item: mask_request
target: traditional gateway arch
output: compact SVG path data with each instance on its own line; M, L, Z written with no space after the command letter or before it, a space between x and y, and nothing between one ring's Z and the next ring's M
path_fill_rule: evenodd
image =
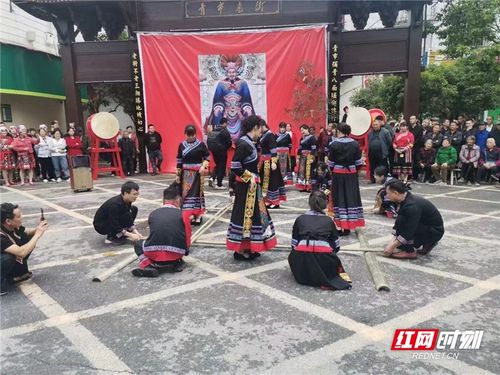
M340 81L355 75L388 73L406 77L404 112L406 117L419 112L421 49L424 4L432 2L428 0L346 1L342 0L322 1L272 0L186 0L182 1L142 0L131 1L13 0L16 4L36 17L52 22L58 30L64 71L64 84L66 95L66 120L83 124L78 85L96 83L129 83L140 88L140 79L134 71L133 59L138 51L137 32L203 32L246 29L251 30L296 26L327 25L328 87L327 97L329 117L338 120L339 114ZM365 30L370 13L378 13L385 28ZM409 27L394 27L399 10L409 10ZM345 14L351 16L356 31L343 31L342 21ZM103 27L109 38L105 41L95 41L98 33ZM129 31L130 40L117 40L126 25ZM86 42L75 42L75 27L82 35ZM145 124L139 120L137 124L138 132L143 131ZM140 101L143 94L135 91Z

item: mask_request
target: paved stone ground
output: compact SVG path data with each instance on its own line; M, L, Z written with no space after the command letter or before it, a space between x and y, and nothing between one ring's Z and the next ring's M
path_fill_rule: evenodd
M137 279L130 274L133 264L101 283L92 283L92 277L132 253L131 246L107 247L91 227L93 213L104 200L116 194L122 181L114 178L101 178L91 193L74 193L64 184L40 184L34 187L1 188L2 201L20 203L27 227L35 225L39 219L39 207L44 208L51 229L42 239L30 260L35 277L1 298L1 374L87 374L110 373L165 374L293 374L471 374L500 373L500 323L498 319L500 271L498 257L498 244L500 216L500 190L491 186L478 187L415 185L414 192L431 199L441 210L445 220L446 236L431 254L412 261L402 261L378 258L391 288L391 292L376 292L362 255L344 252L341 257L353 281L353 290L330 292L295 284L286 261L287 251L275 251L266 254L253 263L236 263L229 252L221 248L194 246L184 272L153 279ZM395 329L412 327L485 331L481 347L475 351L457 350L458 359L412 359L412 352L393 352L390 348ZM172 178L140 176L136 179L140 183L139 220L145 234L147 213L159 206L162 189ZM382 247L390 234L391 220L366 213L366 235L373 247ZM280 244L289 244L292 224L298 212L281 208L272 212ZM226 193L207 189L208 218L229 202ZM203 240L224 241L229 212L203 236ZM290 187L287 208L306 209L306 196ZM361 182L364 207L370 209L377 187ZM343 249L359 246L355 234L341 240Z

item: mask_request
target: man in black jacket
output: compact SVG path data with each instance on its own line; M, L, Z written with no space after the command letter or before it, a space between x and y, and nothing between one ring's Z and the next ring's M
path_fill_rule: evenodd
M159 133L155 131L155 126L152 124L148 124L148 133L144 137L144 142L152 167L152 175L156 175L159 169L161 172L161 164L163 160L163 156L161 150L162 137Z
M48 225L42 215L40 222L35 229L26 229L23 225L21 211L17 205L5 202L0 205L1 230L0 231L0 249L1 257L0 261L1 267L0 273L1 281L1 295L6 294L8 285L11 282L17 283L28 279L32 277L32 272L29 271L27 262L29 257L34 250L39 240L47 230Z
M131 138L128 130L124 130L122 133L122 138L118 141L119 145L122 163L122 168L125 176L129 176L133 174L135 170L134 162L135 152L135 146L134 142Z
M227 119L222 117L218 128L213 131L217 133L215 137L214 142L209 144L209 148L212 153L214 160L215 164L215 168L213 169L211 177L209 179L209 186L213 187L213 182L216 178L217 184L215 189L223 189L222 182L225 175L226 169L228 149L231 147L232 143L231 137L229 132L227 129Z
M160 273L167 272L181 272L184 262L181 257L188 255L191 239L191 231L190 220L183 218L181 208L181 188L179 184L174 183L163 191L163 207L156 209L149 214L148 221L150 232L148 239L139 241L135 244L134 249L139 258L139 267L132 271L133 275L139 277L157 277Z
M439 211L431 201L421 197L413 195L409 190L407 185L400 180L394 179L387 184L386 191L386 196L390 201L399 205L398 215L393 228L393 236L391 240L384 250L383 255L387 257L391 257L401 259L417 259L417 253L424 255L429 253L438 243L444 235L444 225L442 217Z
M96 231L100 234L107 236L105 242L107 244L123 244L128 240L135 242L143 238L143 237L133 225L139 209L131 204L139 197L139 186L135 182L127 181L121 186L121 194L111 198L102 204L95 214L93 224Z
M417 160L420 150L424 144L423 129L422 125L420 125L418 120L416 116L412 115L409 120L410 123L409 130L414 136L414 145L412 151L412 157L413 163L412 170L413 168L412 174L414 177L418 176L419 169Z
M383 126L383 121L379 116L372 122L372 130L368 136L368 157L370 165L370 175L372 183L375 183L374 171L377 167L382 166L388 169L388 162L389 150L392 144L392 138L389 132Z

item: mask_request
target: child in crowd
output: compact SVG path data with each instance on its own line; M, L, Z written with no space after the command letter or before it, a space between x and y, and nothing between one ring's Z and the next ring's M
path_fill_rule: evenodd
M331 190L331 183L332 183L330 170L329 172L326 163L320 162L317 167L313 174L312 181L312 190L314 191L319 190L323 192Z
M324 193L327 197L327 216L334 217L333 208L333 200L331 190L332 182L332 178L331 173L328 167L324 162L319 162L317 167L312 176L312 191L320 191Z
M436 154L436 151L433 146L433 142L430 138L425 141L424 147L419 150L418 157L418 168L421 175L421 182L431 181L432 177L432 172L431 167L434 163Z
M396 204L387 199L386 194L386 188L389 183L394 179L388 172L387 168L384 166L378 166L374 171L374 176L376 183L384 185L379 189L376 195L375 200L375 205L372 211L375 214L385 214L389 218L393 218L397 217L397 208Z

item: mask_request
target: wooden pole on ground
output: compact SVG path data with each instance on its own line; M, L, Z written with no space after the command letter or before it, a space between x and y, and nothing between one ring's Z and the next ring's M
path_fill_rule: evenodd
M113 266L109 268L105 271L95 276L92 280L92 281L97 282L102 282L109 278L112 275L127 266L135 260L137 259L137 255L135 253L129 255L124 259L118 263Z
M368 269L372 276L377 291L391 291L386 281L383 273L380 268L379 264L374 253L375 252L364 251L364 258ZM362 228L356 228L356 233L358 237L360 243L360 247L367 251L369 247L366 237Z
M380 249L366 248L361 248L357 249L349 249L341 250L342 253L353 253L360 252L367 253L365 252L374 253L380 253ZM207 245L217 247L222 246L220 247L227 245L222 241L200 240L198 240L195 245ZM291 246L289 245L281 244L277 244L275 248L270 251L277 251L290 252L291 250Z
M195 232L191 239L191 244L195 243L200 237L232 207L233 203L229 203L229 204L224 207L223 207L212 217Z

